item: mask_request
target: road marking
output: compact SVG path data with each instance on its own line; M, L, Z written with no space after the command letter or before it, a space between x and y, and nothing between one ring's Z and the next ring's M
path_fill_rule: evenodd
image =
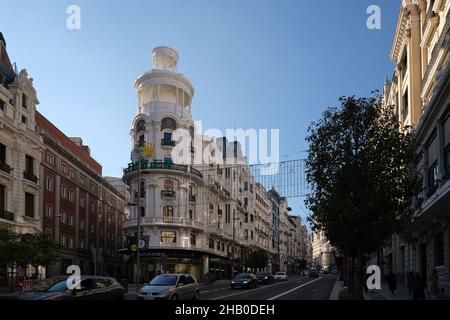
M243 292L240 292L224 296L214 298L208 300L219 300L230 297L244 294L249 293L263 289L270 288L281 285L282 284L293 283L297 281L298 280L289 280L291 281L286 281L278 283L273 284L268 287L269 286L261 286L255 289L247 290Z
M271 298L267 299L268 300L275 300L286 295L291 293L305 286L313 283L323 278L320 278L322 277L316 279L305 283L297 287L285 292Z

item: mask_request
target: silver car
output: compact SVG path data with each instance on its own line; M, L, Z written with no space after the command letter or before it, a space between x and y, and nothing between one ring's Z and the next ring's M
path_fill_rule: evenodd
M187 274L161 274L152 279L151 282L146 285L138 292L137 297L138 300L198 300L200 293L199 286L194 276Z

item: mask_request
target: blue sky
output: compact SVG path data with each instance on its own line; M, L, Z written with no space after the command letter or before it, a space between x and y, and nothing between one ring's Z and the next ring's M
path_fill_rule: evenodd
M38 110L69 136L81 136L90 147L94 158L102 164L104 175L120 176L129 159L130 151L129 128L136 111L135 78L151 68L150 52L153 47L164 45L174 48L181 55L177 71L189 78L197 91L193 101L193 118L203 121L203 128L280 128L280 153L283 160L304 157L306 130L310 122L318 119L325 108L336 104L340 95L369 95L372 90L381 89L386 75L391 75L394 68L389 56L401 0L208 0L126 1L74 0L0 1L0 30L5 36L10 57L21 68L26 68L34 81L40 103ZM67 30L66 25L66 9L71 3L81 7L81 30ZM370 30L366 28L367 7L374 4L381 7L382 30ZM293 199L290 203L297 214L304 214L302 199Z

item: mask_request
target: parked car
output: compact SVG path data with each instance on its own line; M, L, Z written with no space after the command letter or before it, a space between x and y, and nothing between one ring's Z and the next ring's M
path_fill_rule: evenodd
M316 270L318 269L312 268L309 271L309 278L318 278L319 276L319 272Z
M32 286L27 291L14 293L7 296L3 296L1 300L88 300L121 300L124 298L125 290L121 284L116 279L111 277L95 276L81 276L80 288L69 289L67 285L68 276L61 276L57 277L51 277L39 282Z
M200 292L198 283L194 276L189 274L162 274L155 277L137 293L137 300L198 300L200 297Z
M288 276L287 276L286 272L277 272L274 277L276 281L286 281L288 280Z
M254 274L250 273L241 273L236 276L230 283L231 289L236 289L241 288L245 289L245 288L249 289L256 288L258 285L258 280L256 276Z
M273 284L274 282L274 277L272 273L264 271L260 272L259 271L256 275L258 282L258 283L263 284Z

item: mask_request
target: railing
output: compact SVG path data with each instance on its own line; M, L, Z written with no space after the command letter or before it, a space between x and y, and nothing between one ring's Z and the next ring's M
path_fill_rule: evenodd
M23 175L24 179L26 179L35 183L37 183L38 178L36 178L38 177L31 172L25 171L24 170Z
M141 225L168 225L166 224L172 225L187 226L204 229L204 224L198 221L186 218L174 217L142 217L141 220ZM125 220L123 224L124 228L131 227L135 226L137 223L137 219L128 219L130 220Z
M9 174L11 173L12 168L7 164L3 162L0 162L0 170L5 172Z
M196 169L192 168L191 166L175 164L171 162L164 162L160 160L149 161L147 160L141 160L141 170L163 169L174 170L192 174L201 178L203 177L201 172ZM130 173L138 170L139 161L134 163L130 163L126 169L124 169L124 174Z
M161 141L161 145L164 146L173 146L171 147L175 146L176 142L171 140L166 139L162 139Z
M164 198L175 198L175 191L171 190L161 190L161 197Z
M0 209L0 218L3 219L11 221L14 221L14 213L3 209Z

